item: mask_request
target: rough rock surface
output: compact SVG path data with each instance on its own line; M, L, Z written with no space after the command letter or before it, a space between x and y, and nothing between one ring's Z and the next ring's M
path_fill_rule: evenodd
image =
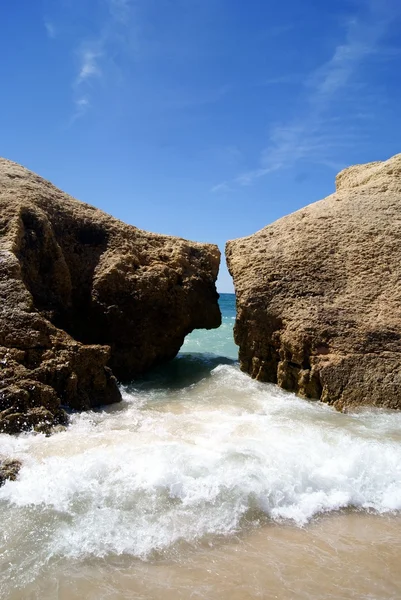
M320 399L341 410L362 405L372 405L401 409L401 154L387 161L355 166L341 172L336 179L336 193L295 213L283 218L248 237L228 242L226 249L227 262L235 284L238 314L235 329L235 339L240 348L239 352L241 368L258 380L274 382L305 397Z
M15 481L16 478L21 467L20 461L11 459L2 459L0 456L0 487L8 480Z
M194 329L219 327L221 319L215 283L218 272L220 256L217 246L149 233L125 224L95 208L72 198L30 171L5 159L0 159L0 431L15 432L25 428L45 429L65 421L61 404L76 409L84 409L121 400L116 380L129 380L157 363L175 357L187 334Z

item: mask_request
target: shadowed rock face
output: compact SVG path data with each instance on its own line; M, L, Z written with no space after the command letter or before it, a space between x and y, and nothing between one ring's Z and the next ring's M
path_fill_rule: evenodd
M118 401L121 397L115 380L129 380L158 363L172 358L177 354L185 336L195 328L216 328L221 321L215 284L221 254L216 246L146 232L125 224L93 207L75 200L35 174L8 160L0 160L0 430L12 432L46 423L53 425L66 421L60 403L79 410Z
M401 154L387 161L352 167L338 174L336 193L272 224L251 236L228 242L226 249L227 262L235 284L238 311L235 334L242 369L261 381L277 382L280 386L306 397L320 399L333 405L340 410L361 405L373 405L401 409Z

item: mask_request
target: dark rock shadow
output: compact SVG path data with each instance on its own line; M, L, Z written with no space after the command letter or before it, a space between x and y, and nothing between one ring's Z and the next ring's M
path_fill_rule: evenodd
M125 387L127 392L134 391L150 391L162 389L163 390L180 390L195 384L202 380L210 376L213 369L220 365L235 365L237 361L227 357L209 353L180 353L172 361L154 368L143 376Z
M209 378L213 370L220 365L237 365L238 361L225 356L221 356L210 353L179 353L173 360L155 367L142 376L128 384L124 384L123 390L129 394L136 394L141 393L152 395L152 392L178 392L198 383L204 379ZM96 412L103 412L112 413L124 411L130 403L123 399L121 402L113 404L96 407L92 409ZM63 407L69 415L70 414L77 412L64 405Z

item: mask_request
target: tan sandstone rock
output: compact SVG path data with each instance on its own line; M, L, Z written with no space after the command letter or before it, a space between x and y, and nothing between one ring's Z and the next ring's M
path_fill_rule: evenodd
M226 249L227 262L235 284L238 314L235 329L235 339L240 348L239 353L241 368L259 380L274 382L305 397L320 399L341 410L366 404L401 409L401 153L387 161L355 166L345 170L336 177L336 193L283 218L248 237L228 242Z
M116 380L129 380L158 363L173 358L177 353L186 335L194 329L219 327L221 318L215 284L221 254L216 246L146 232L125 224L95 208L74 199L24 167L0 158L0 431L12 433L25 428L43 430L66 421L61 405L81 410L121 400Z
M21 462L17 460L13 459L6 459L0 457L0 487L8 480L15 481L21 467Z

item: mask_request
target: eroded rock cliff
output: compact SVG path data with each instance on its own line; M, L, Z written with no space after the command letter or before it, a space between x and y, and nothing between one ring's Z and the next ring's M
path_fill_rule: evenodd
M125 224L95 208L74 199L23 167L4 159L0 161L0 431L13 432L32 427L45 428L66 421L61 404L78 410L118 401L120 396L116 380L129 380L158 363L173 358L177 353L186 335L194 329L219 327L221 319L215 283L219 269L220 254L217 246L149 233Z
M259 380L274 382L305 397L320 399L341 410L362 405L373 405L401 409L401 154L387 161L355 166L345 170L336 177L336 193L272 224L251 236L228 242L226 249L227 262L235 284L238 314L235 329L235 340L238 345L241 368Z

